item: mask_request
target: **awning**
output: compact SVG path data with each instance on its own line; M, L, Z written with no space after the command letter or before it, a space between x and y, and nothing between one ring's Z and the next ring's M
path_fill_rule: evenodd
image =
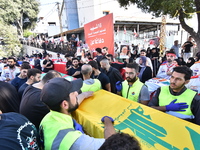
M79 28L71 30L65 31L63 32L63 36L66 36L67 34L80 33L84 32L84 27L80 27L82 28ZM54 38L62 36L60 35L62 34L58 34L53 36Z
M134 29L137 31L139 27L139 32L141 33L155 31L159 30L161 25L161 22L144 22L128 21L115 21L114 28L115 32L116 31L118 30L118 26L120 31L124 30L124 27L126 27L126 30L130 30L134 31ZM179 23L166 23L166 25L173 25L178 26L181 24Z

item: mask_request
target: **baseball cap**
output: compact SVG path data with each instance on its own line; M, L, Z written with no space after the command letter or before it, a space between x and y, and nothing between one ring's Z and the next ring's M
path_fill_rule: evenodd
M69 98L69 94L76 91L78 92L82 86L83 82L82 79L78 79L70 82L64 78L54 78L46 82L41 92L40 99L40 100L44 102L47 106L52 107L56 105L61 103L63 100L67 100Z

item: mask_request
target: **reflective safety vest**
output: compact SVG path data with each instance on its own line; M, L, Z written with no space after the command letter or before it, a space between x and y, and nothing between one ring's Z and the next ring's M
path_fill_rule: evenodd
M141 82L140 81L138 78L133 84L132 86L128 85L128 83L126 79L123 83L122 81L122 97L126 98L133 101L138 102L139 95L142 87L144 84Z
M162 86L161 89L160 93L158 99L159 97L159 106L165 106L169 104L175 99L177 99L178 100L174 103L184 103L182 102L188 103L186 104L190 106L189 107L183 110L187 110L185 111L170 111L165 113L168 113L177 117L184 119L193 119L194 117L191 110L191 104L193 99L196 94L196 92L189 89L186 89L181 95L175 96L170 93L170 91L169 86Z
M47 150L69 150L70 148L73 144L82 134L80 131L74 129L73 125L73 121L71 116L61 113L54 111L50 111L42 120L40 126L40 130L43 130L44 142L44 149Z
M98 79L94 79L93 78L94 82L93 84L87 84L83 82L83 84L81 88L81 91L84 92L91 91L95 92L101 89L101 83Z

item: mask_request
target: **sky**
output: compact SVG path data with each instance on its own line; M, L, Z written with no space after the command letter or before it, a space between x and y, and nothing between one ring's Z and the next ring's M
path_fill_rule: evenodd
M52 22L56 20L54 19L58 17L57 7L55 7L56 2L62 3L63 0L39 0L41 5L40 7L40 11L38 17L44 17L44 20L45 18L48 22ZM194 28L196 31L197 29L197 23L196 16L194 16L193 19L187 20L186 23L190 26Z
M57 7L55 7L56 2L62 3L63 0L47 0L49 1L45 0L39 0L40 4L41 4L40 9L39 15L37 16L42 17L47 17L45 18L49 19L50 15L52 19L56 14L58 17Z

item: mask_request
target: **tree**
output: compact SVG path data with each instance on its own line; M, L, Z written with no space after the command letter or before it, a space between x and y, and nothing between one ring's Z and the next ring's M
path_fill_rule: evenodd
M1 37L4 44L0 45L0 56L5 56L18 55L21 50L20 51L21 45L19 41L17 32L16 27L12 26L13 25L8 25L0 21L0 37Z
M25 30L23 36L24 37L29 38L27 37L34 36L32 37L36 36L36 35L28 30Z
M200 22L199 24L200 18L200 0L118 0L118 1L122 7L124 7L130 5L132 2L132 4L136 4L138 8L140 8L143 12L148 13L152 13L153 16L159 17L162 15L168 15L173 18L174 17L178 18L183 29L186 31L193 37L197 44L197 47L200 48ZM185 19L187 19L191 18L194 13L198 16L197 17L198 29L196 33L193 28L186 24Z
M2 21L6 24L8 24L15 25L17 28L18 35L22 37L23 35L23 30L29 28L29 29L34 27L37 20L37 16L39 12L39 2L36 0L11 0L13 1L7 0L1 0L0 3L0 17Z

